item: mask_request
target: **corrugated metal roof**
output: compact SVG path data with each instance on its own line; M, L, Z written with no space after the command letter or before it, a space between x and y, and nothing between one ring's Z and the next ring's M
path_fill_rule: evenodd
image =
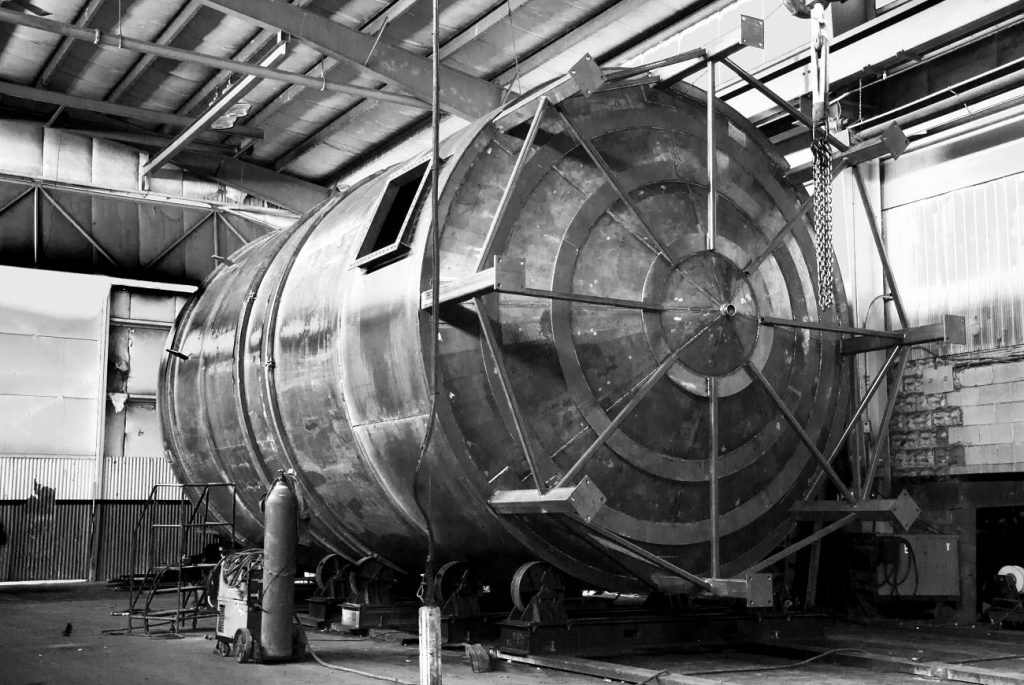
M707 5L711 0L452 0L441 2L442 56L446 64L465 73L524 90L563 73L586 52L607 59L638 43L644 36ZM265 137L244 149L242 159L301 178L325 184L425 121L425 112L405 106L262 80L244 98L253 107L242 123L263 128ZM0 72L4 80L86 98L192 116L199 115L225 81L223 72L204 66L144 56L132 51L79 40L66 41L56 34L0 22ZM255 61L274 40L274 33L244 18L226 15L195 0L35 0L35 4L53 13L51 19L228 59ZM337 23L375 35L422 57L430 54L430 0L295 0L291 3ZM324 71L331 80L372 88L395 90L349 64L336 62L293 40L290 53L276 68L318 78ZM0 107L24 117L48 120L57 107L4 96ZM72 127L76 121L96 122L96 115L68 109L61 114L60 125ZM242 139L210 132L205 139L242 144ZM139 130L158 131L157 124L138 124Z

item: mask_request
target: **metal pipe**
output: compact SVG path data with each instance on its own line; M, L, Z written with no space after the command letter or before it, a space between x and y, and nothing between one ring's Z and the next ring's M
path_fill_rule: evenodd
M715 132L716 64L712 61L708 67L707 104L706 140L707 152L708 202L708 211L706 239L706 249L712 252L715 248L715 243L717 227L717 164Z
M719 61L729 68L759 93L763 95L792 116L809 130L813 130L814 125L811 119L802 112L776 93L762 82L727 57ZM841 141L829 132L828 140L834 147L841 151L849 150L849 146Z
M503 357L502 351L497 342L494 330L490 320L490 316L483 297L474 298L484 340L493 360L503 396L511 412L516 439L525 458L536 487L539 492L544 492L544 480L539 469L539 463L529 443L525 427L525 421L511 385Z
M587 527L599 535L646 561L659 567L709 592L713 590L711 584L698 576L675 565L613 532L590 522Z
M720 577L719 513L718 453L719 449L719 428L717 379L713 377L707 377L707 384L709 411L708 417L710 438L709 463L709 512L711 563L711 575L715 578Z
M645 379L630 400L600 433L569 470L557 483L554 487L566 487L574 481L600 449L656 384L668 371L685 349L710 328L712 324L707 324L663 360L650 376Z
M518 181L527 158L533 145L549 99L543 95L538 101L535 113L525 139L511 171L486 235L477 265L477 271L481 270L486 264L493 246L494 239L505 215L511 195L515 186Z
M109 33L105 33L99 29L88 29L11 10L0 8L0 22L33 28L96 44L148 54L180 62L200 64L204 66L317 89L321 89L428 110L429 105L416 98L372 89L353 86L309 77L277 69L259 66L233 60L219 58L189 50L180 49Z
M883 273L902 328L906 328L910 325L908 318L882 238L880 228L873 213L872 206L868 196L865 182L858 167L853 167L852 171L861 200L864 208L867 221L883 269Z
M879 429L879 434L871 455L867 472L862 487L862 499L866 499L870 494L875 473L880 460L882 447L885 443L884 438L888 435L889 426L909 358L911 348L907 347L902 349L893 385L888 394L887 402Z
M866 409L874 395L880 387L885 374L902 348L897 346L888 357L871 384L866 390L864 395L850 420L827 457L827 461L831 464L838 454L850 433L857 424L860 417ZM807 491L808 495L813 494L817 489L821 479L821 474L819 470L812 479Z
M827 324L811 321L800 321L781 319L773 317L761 316L759 322L768 326L815 330L843 334L890 338L902 341L905 337L904 332L897 331L879 330Z

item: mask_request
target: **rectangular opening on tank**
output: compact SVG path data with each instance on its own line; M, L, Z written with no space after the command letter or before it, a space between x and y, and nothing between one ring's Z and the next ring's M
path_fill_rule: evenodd
M354 265L367 269L379 266L402 257L408 251L412 237L412 222L429 176L429 162L424 162L391 178L383 192L366 235L354 261Z

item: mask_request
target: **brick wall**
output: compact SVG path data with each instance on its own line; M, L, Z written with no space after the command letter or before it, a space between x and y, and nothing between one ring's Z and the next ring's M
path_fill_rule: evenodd
M1024 471L1024 360L988 362L926 358L909 363L890 427L894 476L938 476L968 473L985 473Z

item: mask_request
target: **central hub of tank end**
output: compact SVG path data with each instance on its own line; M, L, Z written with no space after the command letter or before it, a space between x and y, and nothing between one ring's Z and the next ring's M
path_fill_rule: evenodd
M737 309L735 305L730 303L720 305L720 311L723 316L729 317L733 317L737 313Z

